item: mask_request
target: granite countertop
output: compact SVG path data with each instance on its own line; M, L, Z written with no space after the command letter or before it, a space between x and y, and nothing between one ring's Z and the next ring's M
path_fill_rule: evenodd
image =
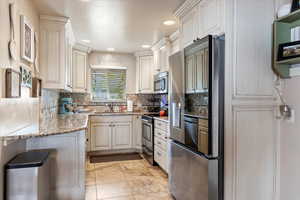
M9 135L1 136L0 138L6 140L12 140L25 139L34 137L38 137L54 135L69 133L77 131L84 130L88 128L88 123L89 115L87 114L72 114L68 115L57 115L52 119L44 123L41 123L39 128L37 125L30 126L23 129L14 133Z
M6 141L13 140L25 139L29 138L47 136L62 134L70 133L72 132L84 130L88 128L88 124L89 116L110 116L129 115L133 115L154 114L150 112L115 112L111 113L103 112L96 112L92 111L92 112L63 115L57 115L53 118L44 122L40 123L40 125L32 125L15 132L16 133L6 135L4 136L0 136L0 138Z
M163 117L157 116L159 117L154 117L154 119L160 120L165 122L169 122L169 117L167 116L161 116Z

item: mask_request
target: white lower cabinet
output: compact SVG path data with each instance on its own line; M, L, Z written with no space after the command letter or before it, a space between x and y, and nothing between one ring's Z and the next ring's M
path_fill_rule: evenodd
M142 145L141 122L141 116L92 116L90 122L90 142L91 146L90 151L106 151L127 150L140 150Z
M155 119L154 128L154 159L163 170L168 173L168 146L167 142L168 132L168 122Z
M112 148L115 149L127 149L132 147L132 122L114 122L114 123L112 126Z
M137 149L138 150L142 150L142 122L141 115L137 115L133 117L133 147Z
M104 150L108 150L112 148L111 140L112 138L112 131L111 124L109 123L92 123L91 126L91 150L93 151Z

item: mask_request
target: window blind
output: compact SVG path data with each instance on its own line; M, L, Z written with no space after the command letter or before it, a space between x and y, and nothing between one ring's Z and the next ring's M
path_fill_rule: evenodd
M92 71L92 97L94 101L118 101L123 100L125 99L126 79L126 70L112 69L98 69Z

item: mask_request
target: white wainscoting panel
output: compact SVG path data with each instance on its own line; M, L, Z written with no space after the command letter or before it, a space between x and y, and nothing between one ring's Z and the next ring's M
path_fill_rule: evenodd
M233 189L233 196L232 200L272 200L276 199L277 193L277 159L278 155L277 149L278 129L275 114L274 107L271 106L267 107L246 107L238 106L233 108L233 127L232 142L233 146L232 165L233 175L232 179Z
M274 76L271 68L272 64L272 25L274 18L275 5L274 0L234 0L234 20L233 24L234 40L233 51L234 95L235 98L248 98L252 99L269 98L274 98L274 92L273 87L274 81Z

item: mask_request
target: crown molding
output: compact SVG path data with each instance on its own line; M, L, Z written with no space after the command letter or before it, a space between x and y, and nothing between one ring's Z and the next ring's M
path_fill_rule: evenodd
M169 36L170 41L172 42L178 39L179 37L179 32L180 34L179 29L173 33Z
M153 52L151 51L146 50L148 51L139 51L134 53L134 54L136 57L145 56L152 56L153 54Z
M186 15L191 9L197 5L198 5L201 0L186 0L174 13L175 16L179 18L180 18Z
M162 39L157 42L152 46L151 50L154 51L161 48L162 47L168 45L170 45L171 41L170 41L169 37L163 37Z
M44 15L40 15L40 20L46 20L58 22L66 23L70 22L70 18L62 16L58 16Z
M76 43L73 48L73 49L77 50L82 51L88 54L92 51L92 48L88 46L84 45L80 43Z

